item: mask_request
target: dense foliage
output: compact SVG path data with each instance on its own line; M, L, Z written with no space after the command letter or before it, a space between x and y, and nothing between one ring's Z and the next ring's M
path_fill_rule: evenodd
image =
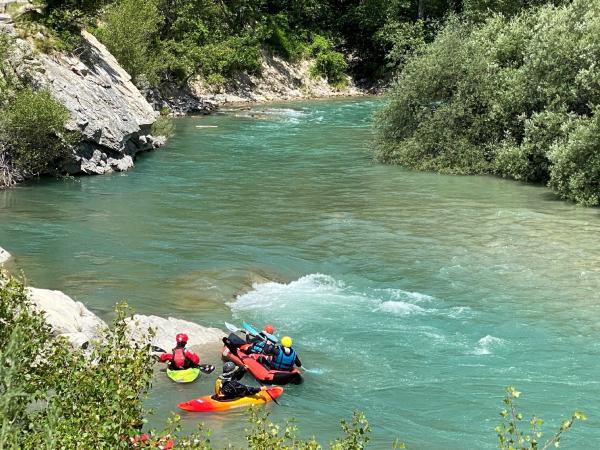
M0 64L0 186L9 185L24 177L45 173L56 173L71 153L71 145L75 138L72 134L65 132L64 128L69 116L67 109L61 105L46 90L34 91L27 86L27 82L17 79L11 71L8 64ZM8 37L0 34L0 62L6 61L12 44Z
M261 51L272 52L292 61L307 57L315 59L311 74L325 78L333 85L343 85L348 69L360 77L377 78L402 65L407 55L434 36L437 23L450 12L463 10L463 1L426 0L352 0L346 3L335 0L293 0L282 2L267 0L225 0L217 2L210 0L105 0L94 2L87 0L50 0L43 21L58 33L66 47L75 48L77 43L75 30L81 26L90 26L141 86L158 86L166 81L184 84L195 74L200 74L211 83L220 84L238 72L257 73L261 68ZM469 10L478 11L488 6L472 5Z
M449 20L434 42L408 63L392 90L390 103L378 116L379 147L378 158L382 161L396 163L419 169L464 174L491 173L520 180L546 183L562 197L587 205L600 205L600 154L598 150L600 93L598 61L600 54L600 1L575 0L562 6L549 5L525 10L513 16L495 14L478 24L454 18Z

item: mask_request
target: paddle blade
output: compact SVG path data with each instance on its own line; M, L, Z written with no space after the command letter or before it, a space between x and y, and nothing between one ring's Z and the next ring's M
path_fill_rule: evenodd
M242 331L239 328L232 324L227 322L224 322L224 323L226 327L229 331L234 333L238 331Z
M200 365L199 368L203 373L208 374L212 373L215 369L215 367L214 365L204 364L202 365Z

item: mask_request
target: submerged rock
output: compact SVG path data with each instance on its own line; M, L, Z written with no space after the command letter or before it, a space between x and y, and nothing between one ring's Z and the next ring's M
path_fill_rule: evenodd
M1 247L0 248L0 264L1 264L7 261L11 258L11 254L7 251Z
M187 321L170 317L166 319L158 316L134 315L133 318L127 319L128 326L132 339L138 342L144 342L161 348L165 350L169 351L175 346L175 337L177 333L186 333L189 337L188 346L203 345L218 342L225 336L224 331L216 328L206 327ZM149 341L146 334L148 329L153 329L155 334Z

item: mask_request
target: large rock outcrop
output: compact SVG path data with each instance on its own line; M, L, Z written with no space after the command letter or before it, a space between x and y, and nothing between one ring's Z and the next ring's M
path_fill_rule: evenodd
M77 156L78 166L75 171L86 173L101 173L126 170L133 166L133 158L137 152L151 149L160 146L164 142L150 135L150 127L157 118L157 114L131 81L131 77L119 64L106 48L92 35L83 30L82 35L85 42L85 49L81 56L54 55L40 54L39 60L44 70L36 77L39 83L50 90L56 99L70 111L71 115L67 128L78 131L84 136L85 140Z
M68 109L71 114L66 129L79 132L82 140L75 153L75 161L66 170L71 173L101 174L113 171L123 171L132 167L136 153L159 147L165 142L164 138L152 136L150 130L158 115L132 82L130 76L118 63L109 51L90 33L82 31L82 49L76 55L59 53L46 54L36 50L33 42L47 39L41 34L27 40L16 38L5 67L24 83L36 89L48 89L56 99Z

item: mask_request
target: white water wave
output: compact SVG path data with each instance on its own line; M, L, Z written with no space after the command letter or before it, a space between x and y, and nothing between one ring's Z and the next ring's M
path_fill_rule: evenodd
M369 290L365 292L359 292L344 283L328 275L316 273L307 275L289 283L267 282L253 285L253 290L239 296L229 304L233 312L252 311L275 311L284 309L298 311L304 316L318 315L320 320L326 320L339 317L339 313L352 311L358 314L363 314L365 310L373 312L384 312L399 316L404 316L412 314L424 314L437 311L424 308L416 303L431 302L434 298L421 293L394 289Z
M377 309L377 310L387 312L396 315L402 316L417 313L424 313L427 311L421 307L417 305L405 302L399 301L386 301L381 303Z
M396 288L358 290L329 275L316 273L307 275L288 283L269 282L253 284L253 290L239 296L232 302L228 303L233 312L293 311L297 317L318 317L319 321L335 320L342 312L361 315L368 311L373 313L382 312L397 316L422 315L426 314L439 315L453 319L463 319L473 316L470 308L461 306L448 308L443 302L432 296L418 292Z
M493 349L504 345L505 341L503 339L489 335L486 335L478 341L478 343L473 353L477 355L487 355L492 353Z

